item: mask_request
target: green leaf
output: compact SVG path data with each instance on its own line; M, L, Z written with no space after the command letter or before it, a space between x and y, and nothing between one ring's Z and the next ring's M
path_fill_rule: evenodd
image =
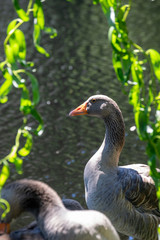
M14 160L13 164L14 162L16 169L16 170L18 174L22 174L23 172L22 168L23 162L23 160L21 158L17 157L15 157Z
M13 49L8 43L5 47L5 50L6 58L8 62L8 63L13 64L15 63L15 59Z
M37 45L40 43L40 36L41 30L39 25L38 24L34 24L34 32L33 33L34 45L38 44Z
M9 169L9 165L8 164L4 164L6 165L3 165L0 175L0 188L2 188L8 178L10 173Z
M18 29L14 31L14 32L9 39L9 42L13 52L15 59L18 58L22 59L23 60L25 59L26 55L26 44L25 37L22 31Z
M148 93L149 95L148 101L148 105L151 105L152 101L153 103L154 98L154 94L152 88L152 83L149 83Z
M6 96L0 99L0 103L4 104L5 103L8 101L8 97Z
M134 106L134 109L136 109L139 103L140 93L140 89L137 83L136 85L134 85L131 89L129 93L129 103Z
M157 51L153 49L150 49L146 52L149 56L150 54L150 57L153 67L155 75L159 81L160 79L160 55Z
M5 64L6 66L6 61L4 61L0 63L0 69L3 73L4 69Z
M46 55L44 56L49 57L49 53L42 47L39 45L40 41L41 28L40 27L37 23L34 23L34 29L33 34L34 44L38 52L41 52L39 53Z
M116 0L107 0L107 1L110 7L115 7L116 5ZM106 1L106 0L102 0L105 1Z
M20 9L19 0L12 0L16 11L19 17L25 22L29 21L29 17L26 13L21 7Z
M93 0L93 4L95 4L95 5L99 3L99 0Z
M17 23L17 19L16 19L12 21L11 21L8 26L7 29L7 35L11 34L11 31L13 31Z
M48 27L44 27L44 32L48 33L49 35L50 33L50 38L55 38L57 35L57 30L54 28Z
M118 33L114 27L112 27L114 26L110 27L108 34L109 41L110 41L112 46L116 53L117 52L119 54L123 55L122 56L126 54L126 50L121 47L120 37L119 39L118 34Z
M103 11L107 18L108 18L108 14L110 7L108 3L108 1L103 0L99 0L100 3Z
M10 205L7 200L4 199L0 197L0 207L4 210L2 214L1 213L1 217L0 220L4 219L6 216L8 212L9 214L10 210Z
M24 157L28 155L30 153L32 146L32 136L29 132L25 130L24 135L23 133L23 137L27 138L26 139L26 142L24 146L24 147L19 150L18 154Z
M114 51L113 52L112 58L113 64L113 66L115 70L118 80L122 82L123 84L124 80L123 69L122 68L121 59L119 55Z
M151 170L150 174L153 178L155 182L156 186L156 188L159 184L158 178L159 180L160 178L160 174L158 171L157 173L156 166L156 158L155 147L152 141L150 140L152 139L149 139L146 149L146 151L149 157L148 165L150 166L150 170Z
M32 103L29 96L29 92L27 88L27 87L24 86L22 92L22 94L20 104L20 111L22 111L26 116L26 114L30 114L32 109Z
M25 85L23 81L18 73L16 73L16 76L13 72L13 84L15 88L21 88L25 87Z
M19 58L21 59L25 59L26 55L26 46L25 37L22 31L18 29L15 31L15 39L18 44L19 50Z
M40 53L45 55L47 57L51 56L50 55L44 48L37 44L35 46L38 52L40 52Z
M155 139L155 144L156 154L159 159L160 159L160 140L157 136Z
M148 116L148 112L146 107L144 110L144 108L137 106L135 113L135 120L137 131L138 134L141 140L146 140L147 136L147 132Z
M31 81L32 85L33 100L33 104L34 106L38 104L40 99L39 93L39 89L38 82L35 76L29 72L25 71L25 72L29 77Z
M121 7L120 8L118 12L118 18L119 22L122 21L124 21L124 17L125 13L129 6L127 3L126 5L124 5Z
M132 77L134 82L138 83L138 84L141 88L143 84L144 86L143 74L143 70L140 64L135 60L134 60L131 66Z
M39 136L42 135L44 128L44 124L42 119L40 115L35 108L33 109L32 109L31 113L34 118L39 122L39 126L37 128L34 132L35 134Z
M6 96L10 91L12 87L12 77L9 73L7 69L6 68L4 72L3 70L3 75L6 80L5 81L1 86L0 89L0 100L3 104L6 99L7 101Z
M44 27L45 23L43 10L42 5L40 0L36 0L36 1L33 6L33 8L34 22L35 20L37 25L38 24L41 30L45 28Z

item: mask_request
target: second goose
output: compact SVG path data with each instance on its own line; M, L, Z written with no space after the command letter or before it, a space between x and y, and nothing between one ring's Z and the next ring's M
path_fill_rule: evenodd
M37 224L41 232L39 236L41 235L45 240L119 240L119 237L117 233L109 220L101 213L96 211L84 210L77 210L73 211L66 209L60 198L56 192L45 183L33 180L23 179L11 183L5 186L2 191L2 198L6 199L9 203L11 209L4 220L5 223L9 223L12 219L18 217L22 212L27 211L32 213L35 217L37 221ZM34 240L36 238L30 238L30 240Z

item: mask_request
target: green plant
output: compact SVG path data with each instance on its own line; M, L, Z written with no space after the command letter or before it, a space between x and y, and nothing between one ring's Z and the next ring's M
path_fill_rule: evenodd
M139 138L147 142L147 146L146 151L149 157L148 163L151 170L151 175L155 181L157 189L157 195L160 200L160 173L156 169L156 162L160 160L160 92L158 92L160 80L160 54L156 50L152 49L144 50L143 48L132 41L129 36L126 21L127 17L131 8L131 0L129 0L128 4L123 5L121 0L93 0L94 4L100 3L100 4L109 24L108 37L112 47L113 51L112 59L114 68L118 79L122 84L122 85L128 89L129 93L129 103L133 105L136 127ZM143 79L147 68L149 74L146 81Z
M22 157L26 157L30 153L32 146L32 137L33 133L37 135L41 135L43 131L43 121L40 115L36 109L38 103L40 98L39 93L38 80L33 74L32 70L35 63L26 61L27 55L27 50L25 36L23 32L20 27L27 22L33 22L33 41L34 45L38 52L39 52L49 58L49 54L40 44L41 32L43 31L48 34L53 38L57 36L57 31L53 28L45 27L45 22L42 4L40 0L28 0L28 5L26 11L20 7L19 0L12 0L13 4L16 11L19 17L10 22L7 29L7 35L4 41L4 46L5 60L0 63L0 70L3 76L3 82L0 87L0 103L5 104L8 100L8 96L10 92L16 89L21 91L20 106L20 110L23 115L23 122L22 126L18 129L16 138L15 143L10 152L7 156L0 160L0 163L2 167L0 174L0 191L8 178L10 173L10 163L15 165L16 169L19 174L22 173L22 164L23 162ZM27 126L29 116L32 116L38 123L38 127L35 129ZM4 204L7 206L7 203L2 199L0 199L1 208L5 209ZM20 140L21 136L25 139L25 143L23 147L21 147ZM29 90L27 82L31 81L31 90Z

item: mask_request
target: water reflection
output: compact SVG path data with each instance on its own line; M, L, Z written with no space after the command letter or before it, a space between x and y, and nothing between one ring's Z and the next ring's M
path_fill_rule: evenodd
M68 118L68 112L92 95L99 93L107 95L114 99L122 110L126 126L126 143L120 159L120 164L126 164L138 162L146 163L147 158L144 152L145 146L139 141L135 131L129 131L134 124L132 112L132 107L128 105L128 96L123 94L120 85L115 76L111 60L112 57L111 48L107 40L107 26L105 18L100 8L92 5L91 1L78 1L78 4L72 4L65 1L48 0L44 4L47 25L58 28L58 37L54 40L48 40L48 36L44 36L42 40L42 44L51 54L51 58L47 59L36 52L31 45L28 52L29 56L29 60L35 60L37 67L36 75L40 83L41 100L39 108L45 123L45 132L40 138L34 137L34 144L32 152L24 161L23 176L17 176L13 167L10 180L24 177L42 180L50 185L59 193L61 197L74 198L81 202L85 207L84 195L83 172L85 164L98 148L102 141L104 136L104 125L99 119L82 116L81 118ZM139 3L133 2L133 8L128 23L134 40L145 47L153 47L160 51L159 42L159 33L157 29L160 17L159 12L160 4L157 2L151 3L149 1L139 9ZM19 105L19 94L17 90L17 94L13 93L10 97L11 101L5 105L1 106L0 126L1 128L0 151L2 157L6 155L13 144L16 131L21 124L21 115L18 111ZM7 0L3 6L3 11L9 13L8 23L14 17L16 17L9 0ZM3 31L6 28L7 24L4 14L0 15L0 23L4 23ZM153 16L148 19L146 16L149 12ZM150 9L150 5L154 10L154 15ZM28 43L32 42L29 35ZM26 27L27 32L30 26Z

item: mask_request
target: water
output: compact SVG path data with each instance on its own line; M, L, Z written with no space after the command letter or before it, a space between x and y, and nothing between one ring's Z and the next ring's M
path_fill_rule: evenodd
M104 125L99 119L82 116L80 117L69 118L67 114L90 96L99 93L107 95L115 100L122 111L124 117L126 128L126 143L120 158L120 165L132 163L147 163L147 157L145 153L145 144L139 141L135 131L129 131L134 124L132 108L128 103L128 96L123 94L120 83L117 81L112 64L112 53L110 45L107 38L107 23L100 7L92 5L92 1L86 0L77 1L78 3L72 4L63 0L49 0L44 3L44 7L46 19L46 25L56 27L58 31L58 36L55 40L50 40L47 35L43 35L42 44L51 54L51 58L46 58L37 53L31 43L31 36L29 32L31 26L26 24L24 30L29 33L28 38L28 60L35 61L37 70L35 74L39 80L40 85L41 99L38 109L42 115L45 123L45 133L39 138L34 136L34 145L31 154L24 160L23 171L23 175L17 175L13 166L9 182L18 178L29 178L41 180L47 183L55 189L62 198L74 198L80 202L85 207L84 195L83 174L84 166L89 159L98 148L102 141L104 136ZM145 3L141 0L133 2L133 7L128 19L128 23L130 35L135 42L143 46L144 49L153 48L160 50L159 40L160 4L158 1L147 1ZM18 112L20 91L14 90L10 96L10 101L6 104L1 106L0 127L1 131L0 146L0 152L2 157L9 153L11 147L14 143L14 139L16 132L22 121L20 112ZM0 52L3 53L3 49L2 42L4 38L7 25L16 15L10 1L6 0L2 5L0 17L1 41ZM23 226L28 217L26 218L15 226Z

